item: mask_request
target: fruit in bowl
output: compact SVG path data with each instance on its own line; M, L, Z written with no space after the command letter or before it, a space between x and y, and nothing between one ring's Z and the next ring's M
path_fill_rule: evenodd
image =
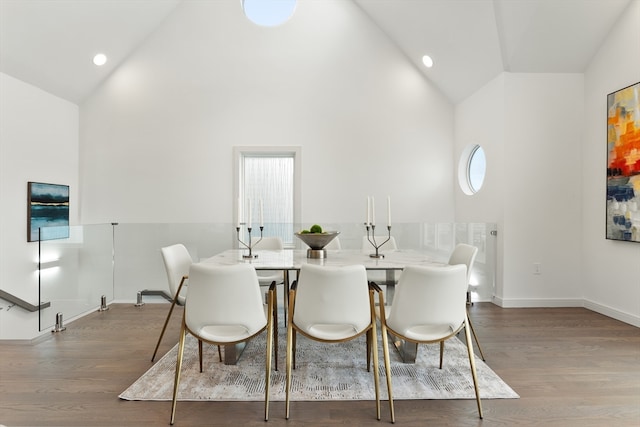
M310 233L323 233L323 230L321 226L317 224L313 224L310 229Z
M335 238L340 232L334 231L324 231L320 225L315 224L307 230L303 230L295 235L299 238L308 246L313 250L321 250Z
M323 233L323 230L321 226L316 224L312 225L309 230L305 229L303 230L298 234L316 234Z

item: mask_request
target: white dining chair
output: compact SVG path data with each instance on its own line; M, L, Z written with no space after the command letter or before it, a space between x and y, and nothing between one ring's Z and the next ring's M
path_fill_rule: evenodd
M266 313L263 305L261 292L255 268L249 264L227 265L223 266L203 263L197 263L190 267L189 276L190 280L189 291L186 298L177 356L173 392L170 425L174 424L186 336L190 334L198 339L200 369L202 373L202 341L219 346L230 345L248 341L266 330L266 336L264 419L268 421L270 383L274 332L272 312L275 306L275 283L270 287Z
M479 417L483 418L474 354L468 324L466 305L467 278L465 265L453 265L451 266L406 266L400 276L393 300L387 309L384 304L379 304L378 311L383 336L389 333L398 339L415 344L417 352L417 344L440 343L440 370L443 365L444 342L455 337L464 328L468 356L474 387Z
M450 256L448 263L449 265L464 264L467 268L467 282L468 286L467 291L467 312L468 324L479 351L481 357L483 361L486 360L481 347L474 328L470 318L468 308L471 303L470 292L470 281L471 273L478 251L477 247L470 245L461 243L456 246Z
M286 379L285 388L285 416L288 420L292 378L292 369L296 366L295 347L297 333L316 341L330 344L349 341L366 334L367 339L366 350L367 370L370 370L370 356L373 355L373 367L377 420L381 419L377 339L377 332L374 303L374 290L368 285L364 265L336 266L322 266L306 264L301 266L299 277L292 285L289 298L289 321L287 325ZM383 353L386 372L391 419L394 422L394 413L388 348L385 344Z
M165 333L169 321L176 304L180 306L184 305L186 299L189 269L193 261L186 247L182 244L176 244L161 248L161 253L165 268L169 289L172 299L170 307L151 359L153 363L161 342Z

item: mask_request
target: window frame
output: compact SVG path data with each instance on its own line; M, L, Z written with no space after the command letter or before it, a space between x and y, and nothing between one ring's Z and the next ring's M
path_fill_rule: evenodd
M293 189L293 225L294 229L301 221L301 146L237 146L233 148L234 178L234 200L240 202L241 206L237 203L233 203L233 212L234 224L240 210L244 211L244 206L246 199L244 192L244 185L243 181L244 173L244 157L289 157L293 158L294 164Z
M479 144L473 143L464 148L460 157L458 165L458 179L459 185L464 194L471 196L479 192L483 187L486 180L487 170L486 150ZM484 172L481 185L477 189L473 184L471 178L471 168L474 157L477 153L481 149L484 156Z
M476 144L472 149L468 156L466 176L467 176L467 182L471 191L475 194L483 187L486 176L486 154L484 150L480 145ZM484 158L484 171L482 175L482 180L477 189L473 182L471 170L474 159L480 149L482 153Z

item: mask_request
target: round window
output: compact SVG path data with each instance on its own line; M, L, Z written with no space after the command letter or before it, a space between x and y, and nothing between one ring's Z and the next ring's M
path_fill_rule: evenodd
M247 18L256 24L263 26L276 26L282 24L290 19L296 7L296 0L242 0L242 7Z
M486 172L486 159L484 149L479 145L469 145L463 152L459 162L458 171L459 184L464 193L468 195L474 194L480 190L483 184Z

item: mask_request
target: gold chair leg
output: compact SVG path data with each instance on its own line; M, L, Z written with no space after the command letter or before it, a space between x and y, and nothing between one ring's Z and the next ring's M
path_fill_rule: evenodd
M286 370L285 393L285 419L289 420L290 406L290 392L292 368L293 348L293 336L291 313L289 313L289 320L287 324L287 335L286 358Z
M377 336L375 315L372 309L372 323L371 330L372 334L375 339L371 339L371 343L373 355L373 360L374 378L376 401L376 412L377 420L381 419L380 389L379 382L379 365L377 343Z
M155 358L158 349L161 341L165 332L167 326L173 310L177 301L178 301L178 297L186 280L188 279L188 276L183 276L177 290L175 295L174 295L170 309L164 324L153 354L151 361L153 362Z
M393 397L390 359L389 352L389 333L386 327L386 315L384 309L384 295L379 291L380 309L380 332L382 337L383 355L385 367L386 381L388 396L391 422L395 424L395 414ZM376 341L377 337L375 337Z
M182 363L183 359L184 349L186 334L186 327L183 320L183 324L181 329L179 345L177 357L176 368L174 382L174 387L173 392L171 413L170 424L173 425L175 416L177 400L177 395L180 377Z
M272 283L273 291L273 302L271 310L273 313L273 325L272 323L273 328L272 335L274 340L273 344L275 353L275 360L274 364L275 366L275 370L278 371L278 321L277 298L277 285L275 281Z
M283 311L283 317L284 325L287 326L287 321L289 302L289 270L283 270L283 306L284 304Z
M162 329L161 333L159 337L151 359L152 363L154 360L165 332L170 318L176 303L176 299L174 298L171 304L170 309L168 313Z
M367 370L367 372L370 372L371 358L371 348L372 344L371 343L372 339L374 339L377 337L372 337L371 330L368 330L366 334L366 349L367 353L366 358L367 366L366 364Z
M292 351L291 349L292 355L292 365L293 369L296 369L296 358L297 338L297 332L294 330L292 330Z
M283 288L283 321L285 328L287 324L288 310L288 301L289 297L288 278L288 271L284 269L283 273L284 277Z
M265 421L268 421L269 413L269 403L272 356L272 350L274 335L273 320L269 316L267 325L266 350L265 373ZM268 309L271 311L275 311L275 282L273 288L273 290L269 292L269 296ZM276 354L276 360L277 358L277 352Z
M389 403L391 422L395 424L395 417L393 397L392 387L391 372L389 350L388 335L385 322L381 321L381 330L382 338L383 352L385 367L385 371L387 379L387 387Z
M274 326L272 333L273 339L273 346L275 355L274 366L275 370L278 371L278 347L279 343L278 336L278 328Z
M471 371L474 383L474 387L475 391L478 410L480 419L484 418L483 417L483 413L480 396L477 374L476 369L474 352L472 343L471 339L470 328L468 328L468 317L465 320L465 335L469 358Z
M478 339L474 328L472 323L470 320L468 312L467 313L467 318L468 326L470 327L471 331L472 334L477 346L482 360L484 361L486 360L485 358Z

